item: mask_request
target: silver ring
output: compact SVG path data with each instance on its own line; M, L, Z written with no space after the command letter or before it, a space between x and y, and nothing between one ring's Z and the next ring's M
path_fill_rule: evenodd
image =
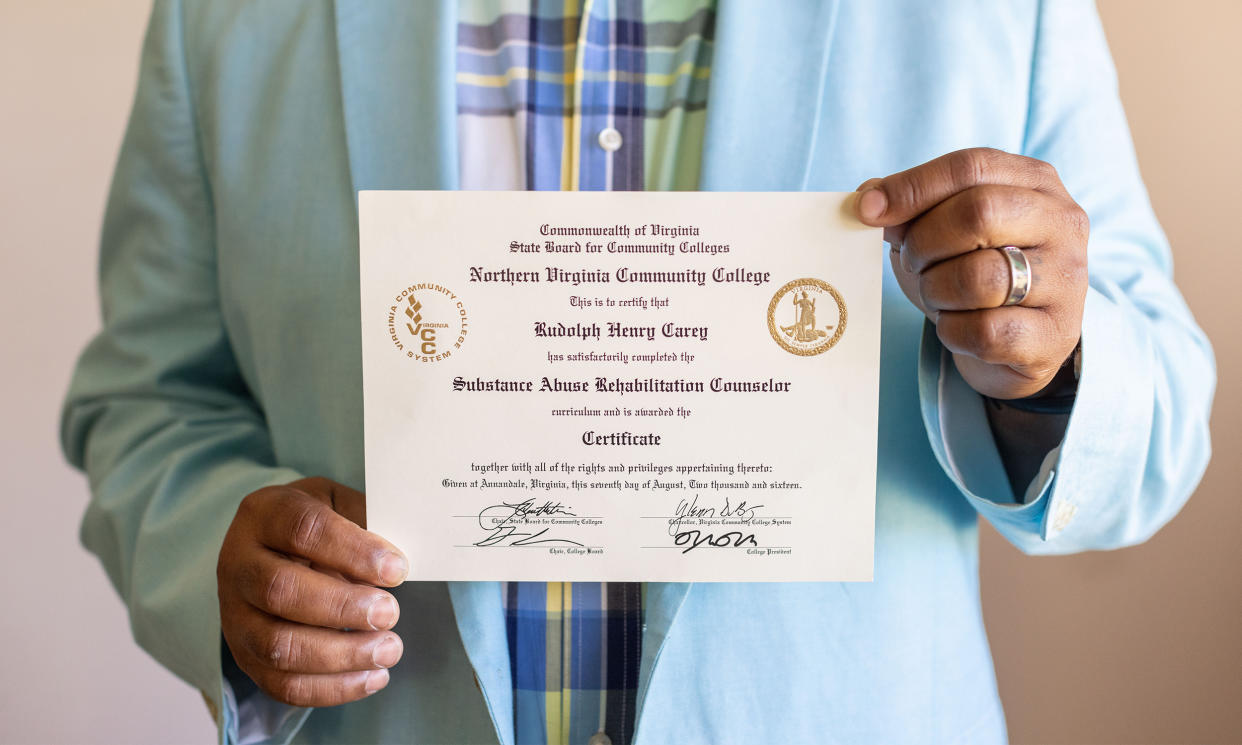
M1032 274L1029 260L1025 253L1019 248L1014 246L1006 246L998 248L1008 260L1010 281L1008 294L1001 307L1021 304L1030 291L1032 282Z

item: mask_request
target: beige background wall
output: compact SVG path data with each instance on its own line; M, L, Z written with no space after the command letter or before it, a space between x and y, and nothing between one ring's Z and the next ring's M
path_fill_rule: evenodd
M1231 286L1242 274L1238 235L1242 53L1235 37L1242 25L1242 0L1101 0L1101 10L1120 70L1122 89L1153 201L1175 245L1178 280L1216 346L1221 376L1213 424L1217 454L1202 487L1182 515L1146 546L1119 552L1049 559L1024 558L985 529L981 570L988 624L1013 741L1075 743L1242 742L1242 459L1230 447L1242 439L1242 333L1242 292ZM94 250L105 191L135 80L137 52L149 0L0 0L0 344L0 482L6 490L0 581L0 743L149 743L210 742L214 733L197 695L157 666L129 642L124 613L97 564L77 544L75 527L86 498L84 480L63 465L55 443L56 411L75 354L97 325Z
M1242 293L1236 284L1242 276L1242 245L1236 225L1242 209L1242 50L1237 35L1242 26L1242 0L1101 0L1099 6L1119 72L1122 94L1152 202L1174 246L1176 278L1197 318L1215 345L1220 377L1212 422L1215 455L1201 487L1179 516L1144 546L1116 552L1034 559L1022 556L989 529L982 537L981 575L987 625L1014 742L1106 743L1242 742L1242 456L1235 450L1242 438Z
M212 742L214 727L198 695L152 661L130 641L124 610L96 560L78 545L76 530L87 497L84 479L64 465L57 446L58 407L75 356L99 324L94 257L105 194L136 80L137 55L150 0L0 0L0 350L0 483L4 508L0 549L0 744L107 743L142 745Z

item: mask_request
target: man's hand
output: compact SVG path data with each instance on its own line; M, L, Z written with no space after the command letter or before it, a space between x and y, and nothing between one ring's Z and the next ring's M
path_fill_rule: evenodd
M400 612L395 598L375 586L397 586L409 571L406 559L394 546L351 521L363 522L363 494L320 477L255 491L242 500L219 553L217 577L223 635L239 667L273 698L297 706L331 706L361 699L384 687L389 679L388 669L401 658L402 640L392 631Z
M885 227L885 239L892 245L892 266L905 295L936 324L938 338L951 351L959 373L978 392L1000 400L1027 397L1044 390L1073 351L1079 339L1087 287L1086 248L1089 226L1085 211L1072 200L1053 167L1042 161L988 149L971 149L951 153L912 169L861 184L856 204L859 218L866 224ZM1010 287L1009 264L998 247L1017 246L1027 254L1032 270L1032 287L1021 305L1002 307Z

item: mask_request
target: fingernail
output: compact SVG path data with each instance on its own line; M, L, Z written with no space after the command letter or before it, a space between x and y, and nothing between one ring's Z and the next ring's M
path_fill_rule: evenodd
M391 628L396 622L399 616L399 608L394 598L387 596L382 596L373 602L367 611L367 620L373 630L379 630Z
M374 647L372 658L375 665L380 668L388 668L395 664L401 657L403 646L398 638L394 635L388 637Z
M388 553L381 563L381 576L385 583L391 585L395 585L404 581L408 573L408 563L404 557L395 553Z
M389 681L389 673L387 669L379 669L369 672L365 685L365 691L367 695L371 695L385 687Z
M881 189L871 188L860 194L858 201L858 211L861 219L874 221L883 215L887 207L887 197Z

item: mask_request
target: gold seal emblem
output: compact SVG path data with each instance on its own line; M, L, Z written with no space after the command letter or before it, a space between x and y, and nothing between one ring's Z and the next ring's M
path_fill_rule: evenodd
M465 342L469 329L468 316L464 304L458 296L446 287L433 283L424 282L409 285L395 295L386 315L387 329L394 347L411 359L421 362L436 362L450 357Z
M772 338L785 350L798 356L815 356L833 347L843 335L847 320L847 308L842 296L833 286L819 279L803 278L788 282L775 293L768 307L767 320Z

